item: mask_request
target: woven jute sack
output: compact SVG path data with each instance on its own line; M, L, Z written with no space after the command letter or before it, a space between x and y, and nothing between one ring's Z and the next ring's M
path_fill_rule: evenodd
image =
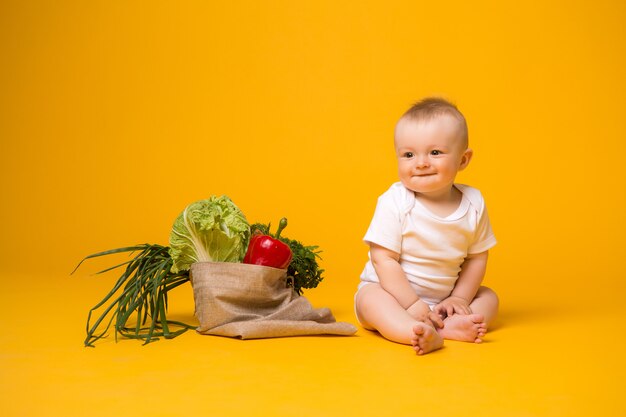
M200 325L196 330L202 334L215 335L247 339L326 334L339 335L352 335L358 330L351 323L337 322L328 308L314 309L306 298L297 294L287 283L286 270L257 265L238 263L200 262L191 265L191 281L193 288L195 304L195 313Z

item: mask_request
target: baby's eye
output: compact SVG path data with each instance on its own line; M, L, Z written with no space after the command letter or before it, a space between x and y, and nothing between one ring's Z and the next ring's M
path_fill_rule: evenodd
M438 150L432 150L430 153L431 155L436 156L442 154L442 152Z
M406 158L411 158L415 155L411 152L406 152L402 155Z

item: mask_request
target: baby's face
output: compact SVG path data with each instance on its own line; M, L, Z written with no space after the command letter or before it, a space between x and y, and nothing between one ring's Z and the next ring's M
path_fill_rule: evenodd
M417 121L405 119L400 121L396 127L395 138L395 143L399 175L401 181L405 187L415 192L434 197L445 197L451 190L457 173L466 167L472 155L472 151L468 149L461 137L458 122L450 116L441 116L431 120Z

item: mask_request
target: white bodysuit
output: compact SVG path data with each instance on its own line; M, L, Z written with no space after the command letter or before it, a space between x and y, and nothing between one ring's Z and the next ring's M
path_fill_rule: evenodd
M452 214L444 218L435 215L419 202L413 193L399 182L394 184L379 198L373 218L364 239L365 243L374 243L400 254L400 265L419 297L432 306L440 302L449 296L453 289L466 256L486 251L497 243L491 228L485 204L480 191L470 186L455 184L456 188L462 192L462 200L457 210ZM370 258L361 275L361 287L367 283L379 281Z

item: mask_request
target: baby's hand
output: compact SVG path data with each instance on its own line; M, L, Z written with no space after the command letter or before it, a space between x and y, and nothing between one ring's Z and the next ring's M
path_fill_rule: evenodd
M417 320L425 323L435 328L443 328L444 324L442 319L439 314L430 310L430 307L423 300L418 300L407 309L407 311L413 318Z
M460 297L450 296L434 307L434 311L442 317L452 316L454 313L466 315L472 313L468 301Z

